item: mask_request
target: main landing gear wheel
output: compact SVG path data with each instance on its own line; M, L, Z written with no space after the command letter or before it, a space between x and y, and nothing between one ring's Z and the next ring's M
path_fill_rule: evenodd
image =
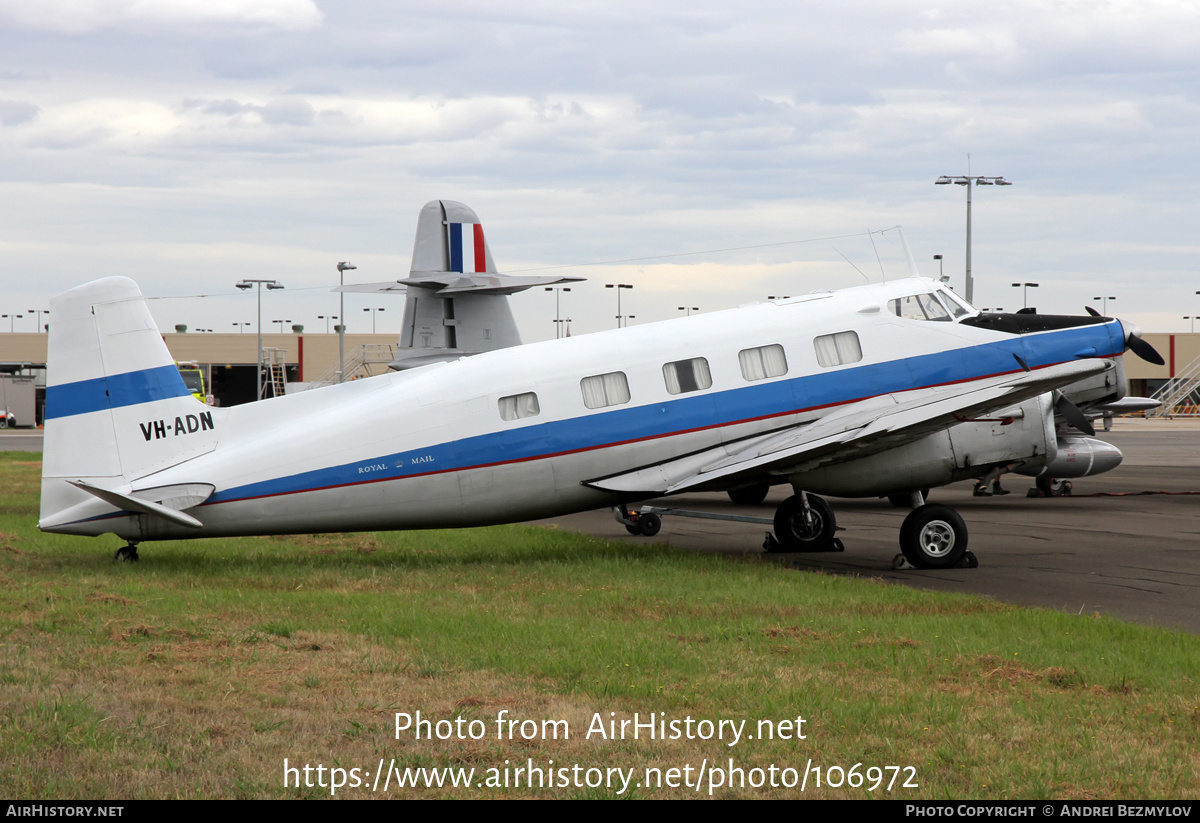
M936 504L927 504L912 511L905 519L900 532L900 548L906 560L914 567L924 569L941 569L959 565L967 549L968 537L966 526L960 515L950 507Z
M135 562L139 560L136 544L131 543L117 550L114 556L114 561L119 562L123 562L128 561Z
M809 494L807 498L810 516L806 519L801 499L798 494L788 498L777 508L774 520L774 530L776 541L769 546L768 551L785 552L821 552L838 550L839 544L835 537L836 521L832 510L822 498Z
M732 502L741 505L757 505L763 502L770 490L770 485L757 485L753 486L729 490L727 493Z

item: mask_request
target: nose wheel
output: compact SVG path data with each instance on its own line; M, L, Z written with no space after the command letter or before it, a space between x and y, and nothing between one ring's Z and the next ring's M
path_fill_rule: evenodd
M774 518L774 541L768 540L765 548L771 552L816 552L841 551L843 547L835 535L837 529L835 516L829 505L822 498L802 492L786 499L777 509Z

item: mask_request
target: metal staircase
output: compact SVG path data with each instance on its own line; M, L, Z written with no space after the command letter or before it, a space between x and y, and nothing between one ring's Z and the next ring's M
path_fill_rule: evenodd
M310 389L334 385L338 383L373 376L387 372L389 363L396 359L396 346L392 344L363 344L347 354L343 379L339 382L339 364L335 363L330 369L308 385Z
M1181 370L1158 390L1151 395L1152 399L1159 400L1161 404L1158 408L1147 412L1146 417L1200 416L1200 356Z

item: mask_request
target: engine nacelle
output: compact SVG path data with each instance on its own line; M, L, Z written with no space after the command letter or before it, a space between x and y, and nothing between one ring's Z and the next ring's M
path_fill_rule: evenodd
M1084 437L1064 437L1057 442L1057 454L1038 471L1031 466L1025 466L1015 469L1016 473L1031 476L1044 476L1056 478L1074 478L1088 476L1109 471L1117 467L1122 461L1123 455L1119 449L1111 444L1097 439Z
M982 475L993 466L1019 463L1023 473L1043 474L1056 457L1057 452L1052 395L1045 394L981 420L970 420L898 447L874 454L804 472L802 483L805 489L814 493L845 497L875 496L939 486ZM1082 476L1065 474L1052 476Z

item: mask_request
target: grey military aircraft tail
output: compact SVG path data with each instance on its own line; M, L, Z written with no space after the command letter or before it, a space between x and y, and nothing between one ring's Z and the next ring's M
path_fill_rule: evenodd
M406 294L403 324L396 359L388 365L394 370L404 370L522 344L507 296L530 288L583 280L578 277L551 276L535 277L506 275L498 272L479 217L470 207L456 201L436 200L425 204L419 215L409 277L400 280L341 287L341 292Z

